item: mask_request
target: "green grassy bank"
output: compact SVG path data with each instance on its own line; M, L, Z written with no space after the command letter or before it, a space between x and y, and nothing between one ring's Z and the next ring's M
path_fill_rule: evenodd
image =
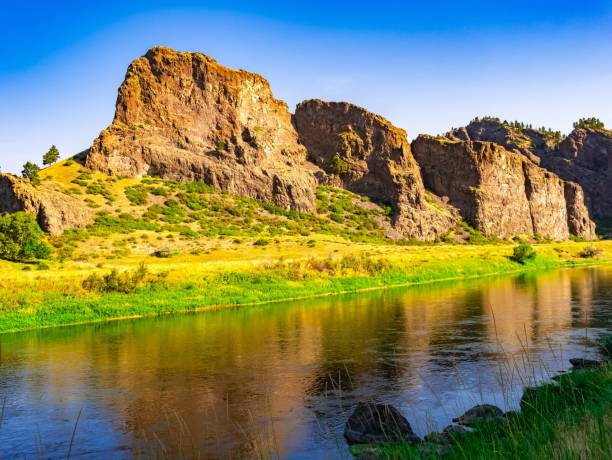
M398 460L405 459L509 459L539 460L558 459L612 459L612 363L608 362L600 368L577 370L558 376L557 381L537 387L526 402L521 405L521 410L503 419L477 425L474 432L456 435L448 452L442 454L408 444L371 447L370 452L376 452L377 458ZM612 348L612 336L607 336L608 359ZM361 446L356 452L369 451Z
M52 266L42 271L26 269L20 264L1 263L0 268L5 276L0 283L0 332L4 333L44 327L185 312L352 292L362 290L456 279L593 264L610 263L612 259L612 246L607 242L597 243L603 253L594 259L582 259L579 254L584 249L585 243L566 242L535 245L539 256L523 265L509 259L514 245L453 246L443 245L425 247L349 246L343 251L336 250L325 257L309 257L285 259L283 249L263 262L259 259L239 262L195 258L163 261L150 259L139 262L147 263L147 273L138 278L136 261L109 266L67 265ZM115 278L102 283L111 271L115 270ZM96 282L89 282L93 273Z

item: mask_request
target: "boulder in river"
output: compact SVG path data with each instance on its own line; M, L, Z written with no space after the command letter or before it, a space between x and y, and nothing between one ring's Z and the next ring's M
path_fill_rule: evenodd
M390 405L383 404L363 403L359 403L348 420L345 428L344 435L349 444L364 444L386 442L419 442L420 438L415 434L406 418L402 416L396 408Z
M496 406L487 404L483 404L481 405L477 405L468 410L461 416L453 419L453 422L459 423L460 425L469 426L480 423L488 422L496 420L503 419L504 415L502 410Z
M602 362L600 361L588 359L580 358L572 358L569 360L573 367L573 369L579 369L596 368L602 366Z

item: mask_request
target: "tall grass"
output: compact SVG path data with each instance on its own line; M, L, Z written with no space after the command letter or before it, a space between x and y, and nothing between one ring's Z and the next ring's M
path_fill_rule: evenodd
M99 321L118 318L185 312L228 306L234 306L352 292L362 290L520 271L544 269L559 266L558 262L543 257L524 265L517 264L505 257L432 260L417 264L362 254L341 257L315 258L289 262L280 261L248 270L215 272L194 278L167 280L158 273L146 273L146 281L137 271L129 273L95 271L87 276L86 280L50 279L45 283L39 278L17 287L14 283L4 286L0 303L0 332L5 332L67 324Z

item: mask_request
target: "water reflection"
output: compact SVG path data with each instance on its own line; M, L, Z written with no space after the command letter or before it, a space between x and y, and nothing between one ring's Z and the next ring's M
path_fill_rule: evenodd
M472 403L491 402L506 408L515 406L522 386L565 368L568 355L591 353L586 338L609 326L612 294L612 270L600 268L557 272L381 292L183 316L41 331L0 337L0 402L7 397L0 435L0 456L65 457L78 412L82 411L72 449L73 455L126 457L175 456L214 458L290 457L295 458L339 458L347 453L341 433L348 412L357 401L367 399L391 402L402 410L420 434L442 426Z

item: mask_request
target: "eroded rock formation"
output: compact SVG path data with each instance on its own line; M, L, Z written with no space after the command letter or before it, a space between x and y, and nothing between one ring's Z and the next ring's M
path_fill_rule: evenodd
M322 180L329 183L392 205L395 212L393 225L404 237L432 240L447 232L458 220L453 210L436 201L435 197L427 197L419 168L411 152L405 131L392 125L389 121L360 107L342 102L327 102L319 100L309 100L298 105L295 114L295 123L301 141L307 148L310 160L326 173Z
M300 145L286 103L274 98L267 81L261 76L241 70L232 70L217 63L214 59L199 53L178 52L164 47L156 47L131 63L119 91L113 123L94 141L86 160L87 167L115 175L135 177L150 175L185 181L202 180L221 190L270 202L282 207L305 211L314 210L315 167L306 161L306 149Z
M8 174L0 174L0 213L25 211L36 215L38 223L42 229L53 235L61 234L65 229L85 227L93 222L94 212L81 201L68 195L58 192L34 187L27 181Z
M524 155L533 162L542 166L558 175L564 180L578 183L584 190L584 200L593 218L603 219L612 217L612 146L612 131L603 129L583 128L576 129L560 142L548 133L529 128L519 129L492 119L487 119L471 123L465 127L452 130L446 135L451 139L458 139L466 141L481 141L494 142L511 151L516 151Z
M593 216L598 219L612 218L612 131L601 129L580 128L575 130L566 138L562 141L555 155L548 156L543 163L547 167L565 179L576 182L584 189L587 205Z
M518 152L512 152L493 142L476 142L421 135L412 144L412 150L421 168L426 186L435 193L449 198L451 204L457 207L468 222L487 236L509 237L522 234L529 235L538 234L544 237L559 240L568 239L570 232L589 239L594 238L594 224L589 220L588 212L581 202L579 188L575 185L568 185L556 175L538 166Z

